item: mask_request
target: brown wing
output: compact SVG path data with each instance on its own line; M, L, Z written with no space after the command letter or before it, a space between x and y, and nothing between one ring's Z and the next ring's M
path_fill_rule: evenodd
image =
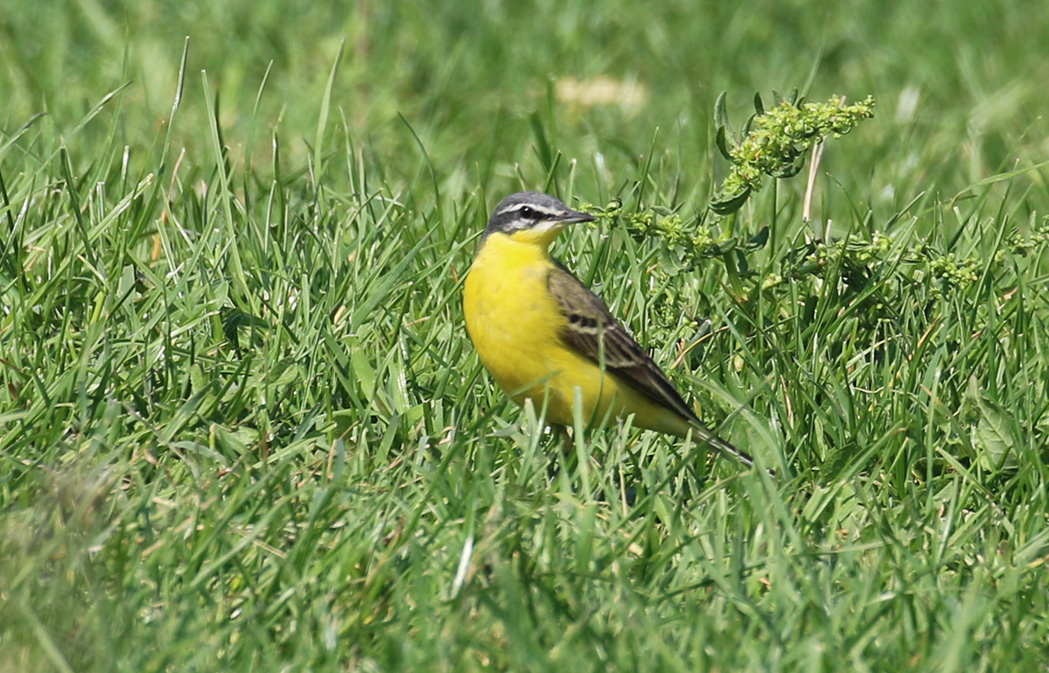
M548 276L548 287L552 295L558 302L569 323L560 336L574 349L598 365L603 363L606 370L615 373L622 379L657 402L695 423L699 421L669 380L647 353L616 320L602 300L587 288L570 272L559 264Z
M716 435L702 424L658 366L644 350L616 320L602 300L558 262L548 277L548 288L568 320L561 336L568 345L583 356L617 374L623 380L658 403L678 413L695 427L698 438L725 454L734 457L748 467L753 466L753 457Z

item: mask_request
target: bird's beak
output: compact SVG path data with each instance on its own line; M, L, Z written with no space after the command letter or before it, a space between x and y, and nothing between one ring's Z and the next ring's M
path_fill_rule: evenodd
M578 211L568 210L557 217L558 222L562 224L569 224L594 221L596 218L592 215Z
M567 210L559 214L552 216L544 221L539 223L535 228L536 231L545 232L558 232L566 226L570 224L594 221L596 218L591 215L577 211L571 210Z

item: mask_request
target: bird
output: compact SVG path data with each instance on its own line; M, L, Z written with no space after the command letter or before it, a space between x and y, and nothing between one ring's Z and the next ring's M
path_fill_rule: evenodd
M560 232L572 224L595 221L595 216L571 209L559 199L544 193L525 191L509 195L496 206L489 219L464 284L463 307L467 331L483 365L500 388L521 407L530 399L536 409L545 409L545 421L554 426L573 427L575 399L579 395L583 419L592 424L632 415L635 426L683 438L690 436L751 468L753 457L718 436L702 423L658 365L613 315L605 303L548 251Z

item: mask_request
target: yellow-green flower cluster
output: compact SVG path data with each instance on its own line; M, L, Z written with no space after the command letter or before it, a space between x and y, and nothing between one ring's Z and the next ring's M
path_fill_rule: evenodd
M719 144L734 166L710 204L720 214L731 213L740 208L750 192L758 187L763 176L791 177L797 174L804 165L806 153L817 143L828 136L839 137L849 132L863 119L873 117L874 99L870 95L860 103L846 104L844 97L832 96L827 102L795 104L786 100L766 111L757 104L758 112L749 122L747 132L737 145L727 147L727 128L719 126Z
M655 236L666 243L666 247L683 251L685 256L690 262L710 254L711 248L722 241L715 238L714 233L709 227L703 226L690 227L679 214L660 215L651 210L644 210L632 213L624 213L620 202L617 198L602 208L591 204L585 204L581 207L583 211L611 221L619 219L626 229L635 239L641 240Z
M978 281L979 261L969 258L957 259L953 252L930 260L930 270L934 276L950 286L958 288L964 288Z

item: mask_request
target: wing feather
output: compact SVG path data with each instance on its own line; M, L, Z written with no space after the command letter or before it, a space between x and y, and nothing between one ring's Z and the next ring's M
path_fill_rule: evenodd
M662 371L647 353L615 318L601 299L591 291L559 262L548 278L548 287L568 321L561 335L565 342L582 355L597 364L603 364L607 371L613 372L630 385L662 405L671 409L690 421L698 423L698 419Z
M700 438L727 455L735 457L748 467L753 465L752 457L710 431L697 417L656 363L611 313L604 302L555 259L555 266L549 274L547 281L550 294L555 298L567 320L560 336L575 351L618 376L622 380L663 406L679 414L694 426Z

